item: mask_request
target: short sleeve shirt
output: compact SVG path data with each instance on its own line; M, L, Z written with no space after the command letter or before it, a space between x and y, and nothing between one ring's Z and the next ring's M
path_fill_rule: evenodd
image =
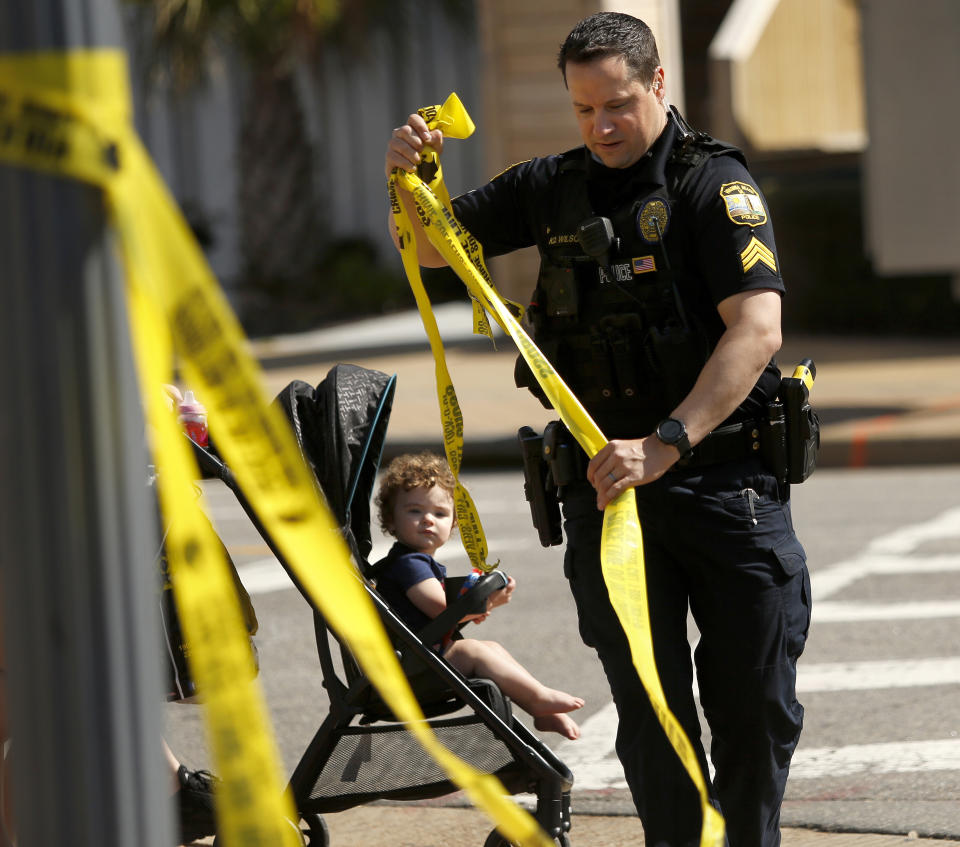
M412 631L417 632L430 622L431 618L413 604L407 596L406 592L415 585L428 579L434 578L444 583L447 569L430 555L416 551L397 541L386 557L374 565L374 570L377 574L377 591L396 613Z
M713 155L681 181L682 189L670 198L670 215L663 241L671 266L684 268L679 294L688 311L697 316L713 347L726 328L716 308L725 298L756 289L784 290L769 211L762 192L742 161L736 155ZM672 113L664 130L649 151L638 162L626 169L610 169L597 162L582 148L562 154L531 159L508 168L485 185L453 199L454 212L463 225L482 244L485 256L493 256L535 245L543 252L556 214L560 168L577 156L585 162L588 195L592 214L610 216L614 210L649 197L665 196L672 167L670 156L681 142L684 134ZM746 406L754 407L774 393L779 374L772 362Z
M713 156L695 171L685 188L683 205L675 211L684 217L675 224L683 227L690 265L705 281L715 305L731 294L758 288L784 289L778 266L774 236L766 201L752 176L736 156ZM552 208L551 197L563 156L556 155L529 160L510 167L483 186L455 198L452 205L459 220L483 245L485 255L490 257L530 246L544 244ZM631 197L642 197L667 184L668 158L682 136L673 117L650 151L629 169L608 169L586 155L593 213L603 215ZM755 241L761 245L750 253Z

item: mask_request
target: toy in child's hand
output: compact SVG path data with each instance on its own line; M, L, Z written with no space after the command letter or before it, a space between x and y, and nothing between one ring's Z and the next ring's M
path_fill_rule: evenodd
M464 596L469 590L475 586L482 572L478 568L473 568L470 574L466 577L464 582L458 592L458 598Z

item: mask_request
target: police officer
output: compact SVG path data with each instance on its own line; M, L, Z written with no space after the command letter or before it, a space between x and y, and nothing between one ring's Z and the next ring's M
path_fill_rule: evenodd
M782 281L768 208L739 151L692 130L666 100L665 79L652 32L642 21L622 13L601 12L579 22L560 48L559 63L583 140L581 148L515 165L485 185L453 200L455 214L491 256L536 244L542 265L528 315L538 343L611 441L562 490L566 550L564 568L576 602L582 639L598 651L619 713L617 748L649 845L697 845L701 818L696 791L660 727L634 669L625 635L610 603L599 565L603 507L628 488L634 488L643 534L652 634L657 668L668 703L697 750L704 775L708 773L693 690L694 677L686 624L688 605L701 634L694 653L700 701L711 732L712 800L724 814L732 847L780 844L779 817L789 764L800 734L803 710L795 695L796 663L805 643L810 617L810 587L804 552L792 528L788 488L762 461L769 414L781 377L773 357L780 345ZM442 137L415 114L391 134L385 169L417 167L424 144L442 150ZM421 230L415 233L420 261L428 267L444 264ZM520 368L517 381L536 390L535 381Z

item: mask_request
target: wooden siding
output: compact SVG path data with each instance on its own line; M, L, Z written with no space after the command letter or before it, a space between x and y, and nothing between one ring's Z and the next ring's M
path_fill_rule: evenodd
M734 45L727 54L717 57L712 88L715 97L713 130L758 151L781 151L811 149L826 151L861 150L866 142L859 11L856 0L778 0L752 49L748 43L742 53ZM754 3L758 9L770 6L766 3ZM739 6L751 5L748 0L740 0ZM735 45L736 32L727 41Z

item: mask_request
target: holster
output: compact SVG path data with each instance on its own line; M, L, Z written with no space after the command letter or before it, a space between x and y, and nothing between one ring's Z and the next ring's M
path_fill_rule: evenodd
M543 435L543 453L552 482L557 490L586 477L586 455L562 421L551 421L546 425Z
M541 545L547 547L562 544L561 517L556 484L550 473L544 450L544 436L537 433L529 426L522 426L517 433L521 448L525 481L524 486L525 499L529 502L533 524L538 533Z
M788 480L791 484L799 484L806 480L815 470L820 446L820 424L819 417L809 402L809 392L802 380L790 377L781 379L779 396L783 404L786 422L786 429Z

